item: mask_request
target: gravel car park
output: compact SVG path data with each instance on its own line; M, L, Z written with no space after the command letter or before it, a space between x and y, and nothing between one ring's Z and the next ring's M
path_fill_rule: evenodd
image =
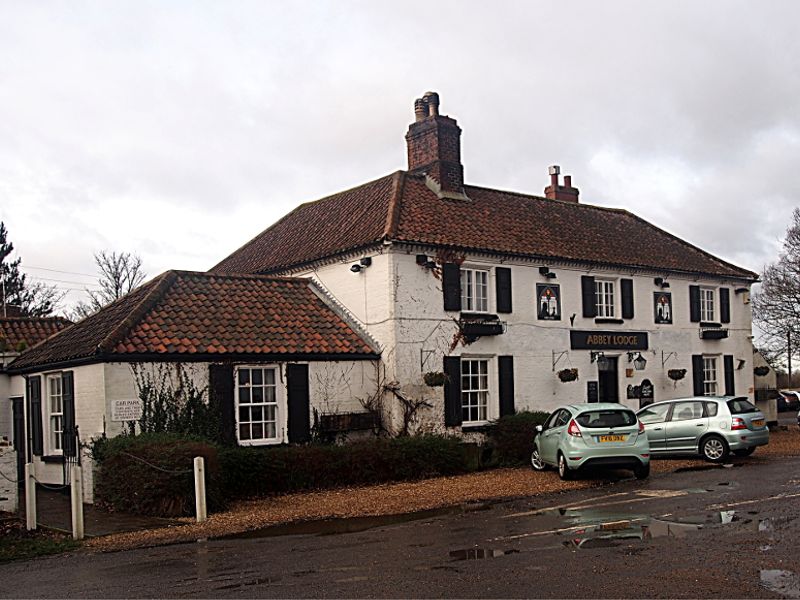
M701 396L657 402L642 409L636 415L644 425L653 455L699 455L709 461L718 462L725 460L730 453L740 456L747 456L753 453L757 447L769 444L769 432L764 415L745 397L718 397Z

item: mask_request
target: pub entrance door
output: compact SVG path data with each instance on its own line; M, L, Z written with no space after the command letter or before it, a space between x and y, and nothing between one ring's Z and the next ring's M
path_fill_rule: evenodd
M598 372L599 385L598 386L599 390L598 396L600 402L619 402L618 375L618 357L612 357L606 356L607 365L604 370Z

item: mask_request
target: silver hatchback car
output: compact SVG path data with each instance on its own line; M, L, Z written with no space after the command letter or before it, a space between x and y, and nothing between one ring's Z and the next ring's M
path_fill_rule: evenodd
M769 433L764 415L745 397L723 397L697 396L653 403L638 411L637 416L644 425L653 455L699 455L712 462L721 462L732 452L737 456L749 456L758 447L769 443Z
M570 479L573 473L583 468L596 467L623 469L632 469L637 478L642 479L648 477L650 470L650 459L648 439L643 426L631 409L616 403L584 403L564 406L556 409L548 418L543 426L538 426L531 458L532 467L540 472L550 466L556 466L561 479Z

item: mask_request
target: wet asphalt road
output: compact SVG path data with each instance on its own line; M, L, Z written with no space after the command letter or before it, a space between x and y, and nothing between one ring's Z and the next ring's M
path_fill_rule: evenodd
M491 505L348 533L317 533L205 542L99 555L76 554L0 566L0 595L7 597L612 597L800 597L800 458L759 458L757 453L750 459L738 460L736 465L654 476L647 481L622 480L610 486Z

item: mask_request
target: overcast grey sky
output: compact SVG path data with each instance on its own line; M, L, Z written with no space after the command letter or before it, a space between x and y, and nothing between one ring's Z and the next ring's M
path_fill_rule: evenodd
M347 1L322 2L164 1L37 2L0 0L0 215L30 275L64 287L81 288L95 271L92 253L104 249L140 253L150 277L170 268L205 270L299 204L406 167L404 134L413 118L413 100L429 89L440 93L442 112L456 118L462 128L462 159L468 183L540 195L547 182L547 165L559 164L581 190L581 202L626 208L678 236L741 266L756 270L775 258L793 208L800 203L800 2L781 2L483 2Z

